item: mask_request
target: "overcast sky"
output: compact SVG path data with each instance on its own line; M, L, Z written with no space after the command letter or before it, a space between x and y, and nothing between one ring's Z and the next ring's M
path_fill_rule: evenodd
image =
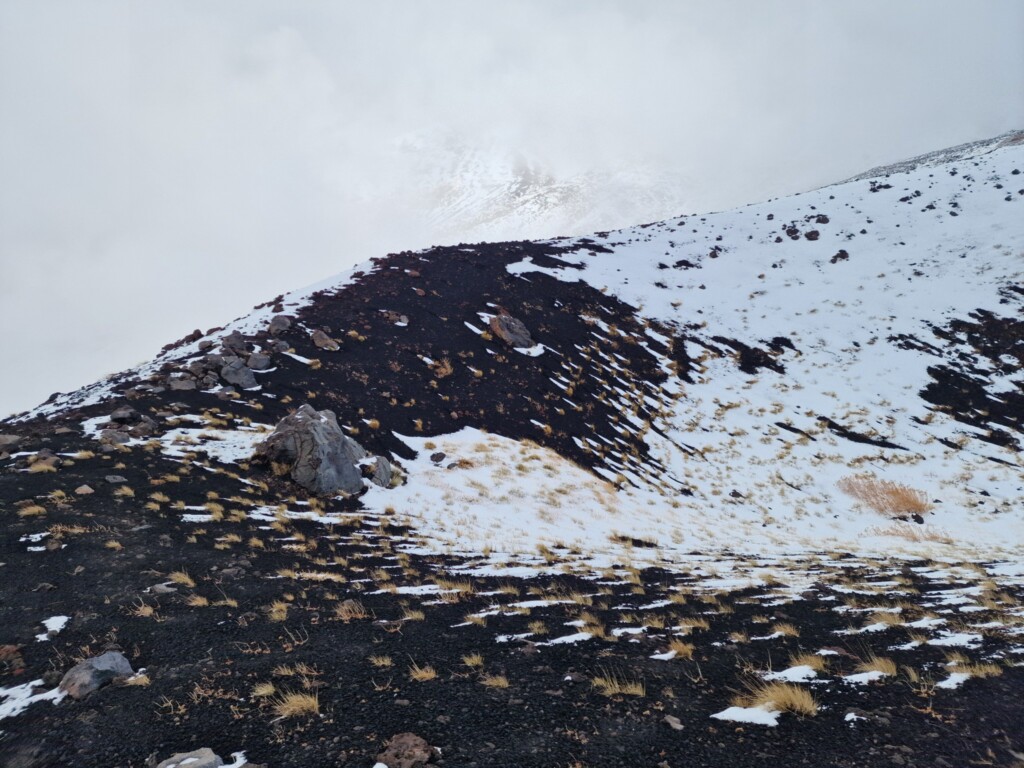
M844 178L879 164L1024 126L1024 4L1017 0L964 2L871 0L707 2L621 0L285 2L258 0L177 2L2 0L0 18L0 417L142 361L194 328L220 325L260 302L385 252L461 239L433 224L420 186L432 153L395 152L401 140L427 132L452 132L470 145L519 153L560 179L638 167L662 169L680 179L677 213L715 210L805 190ZM627 225L611 209L606 226ZM524 231L522 237L573 233Z

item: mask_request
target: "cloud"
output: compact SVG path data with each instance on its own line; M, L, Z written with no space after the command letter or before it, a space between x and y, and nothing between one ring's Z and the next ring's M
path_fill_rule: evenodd
M655 169L681 182L666 211L719 209L829 183L877 164L1024 125L1024 8L1013 2L799 2L669 3L657 2L276 2L11 2L0 6L0 302L8 329L0 339L0 357L19 371L0 388L0 413L31 406L54 390L71 388L144 359L169 340L238 316L253 304L381 253L459 238L430 213L437 200L428 169L444 154L428 143L410 152L409 137L454 136L482 163L501 164L513 152L559 180L589 173L621 181L629 168ZM610 189L604 206L609 226L622 225L615 208L634 191ZM472 233L509 236L507 223ZM526 228L519 237L557 234Z

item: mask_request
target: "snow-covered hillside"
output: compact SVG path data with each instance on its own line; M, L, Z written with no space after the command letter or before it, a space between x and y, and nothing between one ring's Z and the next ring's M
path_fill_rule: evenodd
M679 218L574 240L436 249L391 256L271 303L220 330L171 347L145 367L56 400L19 419L57 418L83 407L91 426L104 421L101 404L140 381L161 384L176 376L191 379L211 342L238 330L256 351L269 349L263 330L274 315L297 317L292 354L279 355L250 392L254 420L270 425L282 386L295 398L330 392L327 404L353 432L370 413L382 424L376 447L402 462L409 481L398 490L370 489L360 503L370 513L395 508L426 548L496 553L494 558L556 547L593 561L671 562L685 552L714 550L756 554L822 551L1017 557L1024 548L1024 465L1019 458L1023 401L1024 143L1013 134L936 154L817 191L721 213ZM539 343L529 350L510 349L485 331L501 310L523 318ZM190 438L234 446L230 461L242 461L261 434L231 427L196 429ZM307 334L318 328L359 341L320 362ZM457 460L457 472L428 458L437 450ZM439 359L457 361L451 372L435 376ZM167 444L183 436L173 429L158 438Z

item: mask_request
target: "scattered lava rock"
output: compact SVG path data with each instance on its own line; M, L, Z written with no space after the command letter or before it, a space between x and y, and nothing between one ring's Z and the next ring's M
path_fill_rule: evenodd
M383 763L390 768L419 768L437 760L440 756L439 751L428 743L425 739L410 732L398 734L391 738L381 753L377 757L378 762Z

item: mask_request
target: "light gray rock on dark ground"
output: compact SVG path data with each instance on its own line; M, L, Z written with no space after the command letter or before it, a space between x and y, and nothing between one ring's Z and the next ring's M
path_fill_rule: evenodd
M87 659L71 668L64 676L59 685L60 690L64 691L74 699L79 700L111 682L118 677L130 676L134 672L128 660L118 651L108 651L98 656Z
M355 441L342 432L332 411L326 410L318 412L306 403L294 413L281 420L268 439L257 446L253 459L267 462L284 463L290 467L290 476L297 483L313 493L329 495L339 492L353 494L363 490L362 473L357 465L368 453Z

